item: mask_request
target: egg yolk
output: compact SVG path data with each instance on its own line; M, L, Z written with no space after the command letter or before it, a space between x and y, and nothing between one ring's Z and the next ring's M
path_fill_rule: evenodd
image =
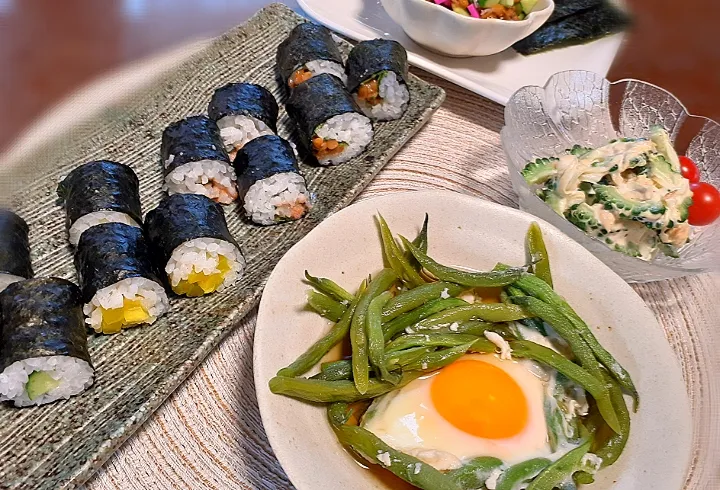
M529 415L528 403L521 388L513 378L501 368L485 362L476 360L459 360L441 370L433 379L430 389L432 402L440 415L457 428L475 436L490 439L502 439L512 437L520 433L527 424Z

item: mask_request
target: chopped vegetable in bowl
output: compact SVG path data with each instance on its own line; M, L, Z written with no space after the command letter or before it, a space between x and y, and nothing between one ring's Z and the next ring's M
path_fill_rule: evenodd
M482 19L495 19L515 21L522 20L532 11L538 0L426 0L444 7L461 15Z

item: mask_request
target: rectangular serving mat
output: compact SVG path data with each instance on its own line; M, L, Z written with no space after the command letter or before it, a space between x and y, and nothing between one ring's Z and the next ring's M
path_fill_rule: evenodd
M326 217L352 202L390 158L423 126L445 98L444 90L410 75L411 102L402 120L377 124L374 141L360 157L338 167L320 168L302 164L301 168L318 200L309 215L301 221L265 228L243 222L239 205L224 207L230 230L240 243L248 263L246 274L234 288L203 298L171 299L171 311L153 325L132 329L110 336L93 335L90 339L90 351L96 371L95 385L79 397L36 408L18 409L4 403L0 408L0 489L37 489L72 488L83 483L161 404L258 302L264 285L272 269L285 252ZM131 165L139 176L143 211L154 209L162 197L162 168L159 154L161 133L168 124L187 116L205 112L213 90L229 82L250 81L269 88L281 104L279 134L300 144L293 134L293 126L282 107L286 97L275 72L275 49L295 25L305 20L283 5L273 4L259 12L248 22L217 39L210 46L123 106L112 108L31 155L14 174L18 179L14 186L13 207L28 221L36 276L57 276L77 281L65 228L65 213L56 201L56 183L75 166L95 159L111 159ZM0 193L7 192L11 185L6 182L0 183ZM346 56L351 44L341 41L341 49Z

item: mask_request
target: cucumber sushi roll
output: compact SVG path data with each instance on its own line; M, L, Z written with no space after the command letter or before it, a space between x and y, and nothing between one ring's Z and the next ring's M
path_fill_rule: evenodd
M25 221L16 214L9 210L0 208L0 291L4 290L10 284L33 277L33 272L31 264L29 242L28 238L29 228Z
M235 167L238 178L238 190L247 217L257 224L266 225L302 218L311 207L311 196L307 189L305 179L300 173L294 150L288 141L274 135L258 137L248 143L238 153L235 163Z
M277 65L282 79L291 90L318 74L325 73L335 76L345 84L346 78L342 57L329 29L322 26L308 22L295 26L287 38L279 45L277 53Z
M139 190L139 181L135 173L129 166L111 161L93 161L76 168L58 185L57 193L64 202L69 240L76 247L83 232L98 224L115 222L141 228L142 218Z
M348 88L360 107L367 116L380 121L392 120L400 118L407 108L410 97L407 85L408 73L407 53L400 43L390 40L377 39L358 43L352 50L347 60Z
M371 120L365 116L337 78L327 74L320 74L312 78L295 89L288 100L287 107L288 113L296 122L301 139L308 147L321 165L333 165L343 163L362 153L373 137L373 130Z
M166 128L162 137L161 151L165 174L165 188L169 194L187 193L204 195L217 202L224 204L230 204L238 197L235 184L236 177L220 135L220 130L214 121L204 116L192 116L174 123Z
M88 352L86 330L83 320L81 292L76 285L64 279L45 278L28 280L9 285L0 295L0 315L3 321L0 338L0 401L13 401L17 407L46 404L61 399L67 399L84 391L92 385L94 373Z
M75 264L81 284L84 304L83 309L86 318L85 322L98 333L111 334L120 332L124 328L152 323L169 309L166 292L155 274L148 244L144 237L142 229L122 223L106 223L92 227L81 236L75 256Z
M229 232L221 206L203 196L188 194L176 194L163 199L157 208L147 213L145 225L155 256L161 263L171 288L176 294L195 297L222 290L234 284L241 276L245 267L245 261L237 243Z
M272 94L262 86L248 83L229 83L215 91L209 105L208 112L210 118L216 121L225 148L232 161L238 151L248 142L260 136L273 134L277 133L278 105Z

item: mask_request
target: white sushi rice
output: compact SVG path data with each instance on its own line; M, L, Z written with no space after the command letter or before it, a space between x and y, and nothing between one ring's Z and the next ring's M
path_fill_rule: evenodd
M225 162L213 160L203 160L194 162L189 162L178 167L166 176L164 188L169 194L187 193L203 195L223 204L231 204L237 197L237 191L235 186L236 176L234 170L231 165Z
M141 226L132 218L128 215L124 213L113 211L97 211L85 215L79 218L74 222L69 230L69 241L74 246L78 245L81 235L88 229L94 226L107 223L123 223L134 227L141 228Z
M22 277L6 273L0 273L0 293L11 284L22 281L26 279Z
M343 66L335 62L326 60L314 60L306 63L305 68L311 72L313 76L325 73L332 75L340 79L345 85L347 82L347 77Z
M305 180L299 173L287 172L273 175L265 179L255 182L249 189L244 199L244 208L248 217L257 224L270 225L283 220L293 219L291 215L292 207L296 205L303 205L307 211L311 206L311 196L306 186Z
M239 115L230 115L222 118L217 121L223 143L226 151L234 158L234 153L255 138L265 135L271 135L276 134L264 122L251 116Z
M335 165L343 163L353 158L363 152L365 148L372 140L374 134L371 121L368 117L357 113L345 113L333 117L328 120L317 128L315 134L320 137L326 139L333 139L346 144L346 148L339 154L330 156L322 159L318 159L320 164L327 165Z
M122 280L97 292L90 302L84 305L83 310L86 317L85 322L98 333L102 331L102 309L115 309L124 307L124 299L135 301L140 300L143 307L150 316L144 323L151 324L158 318L167 312L169 308L169 304L166 292L161 285L149 279L141 277L135 277Z
M218 287L217 291L221 291L234 283L241 277L245 267L245 260L240 251L232 244L223 240L211 238L198 238L183 243L174 250L165 268L169 280L172 287L176 287L183 280L187 279L194 269L209 275L218 271L219 255L225 256L230 264L231 270L226 273L223 283Z
M68 356L50 356L31 358L18 361L7 367L0 375L0 401L12 400L17 407L47 404L59 399L67 399L84 391L92 385L94 372L92 368L86 361ZM59 385L45 394L38 397L34 400L30 399L25 389L30 375L36 371L45 371L54 379L60 381Z
M382 103L375 105L368 104L366 101L359 98L356 93L353 95L356 101L366 115L376 120L381 121L394 120L400 118L406 110L410 97L409 92L405 84L401 83L396 74L389 70L381 80L378 88L380 97L383 99Z

